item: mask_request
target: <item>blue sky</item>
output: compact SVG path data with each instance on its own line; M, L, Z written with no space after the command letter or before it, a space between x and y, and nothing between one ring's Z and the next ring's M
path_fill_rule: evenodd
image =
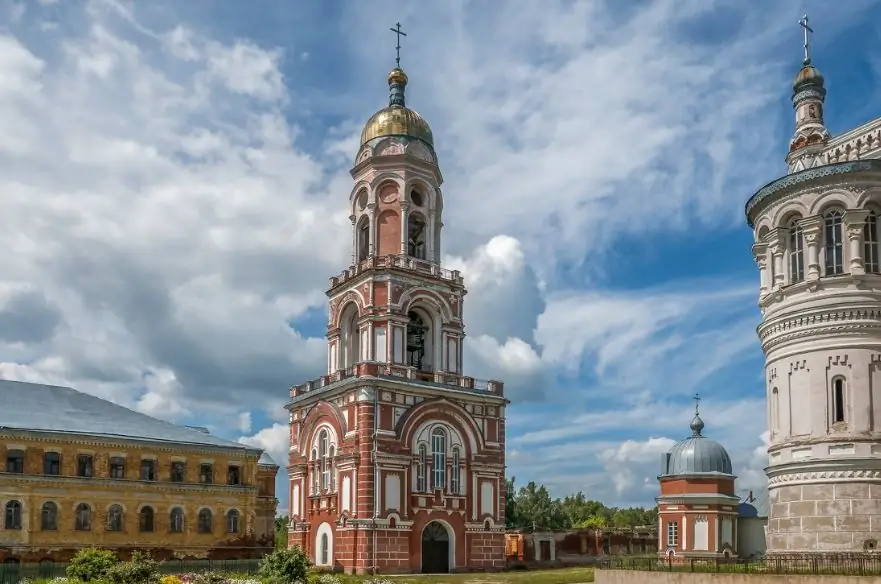
M653 504L660 453L688 433L693 394L700 391L707 434L729 447L743 489L763 484L765 416L761 352L755 335L757 279L742 205L757 188L785 172L784 155L792 129L791 82L801 63L801 14L809 12L814 29L814 61L827 78L826 122L834 135L876 117L881 88L881 1L757 3L712 0L488 2L216 1L0 0L0 180L4 254L0 263L0 377L69 385L173 421L207 425L218 435L262 445L284 462L287 387L324 373L325 285L348 261L348 177L363 122L387 101L386 73L394 65L394 22L404 25L402 64L409 76L408 103L431 122L445 179L444 262L466 275L466 373L503 379L512 404L508 412L508 475L547 484L557 496L580 490L611 505Z

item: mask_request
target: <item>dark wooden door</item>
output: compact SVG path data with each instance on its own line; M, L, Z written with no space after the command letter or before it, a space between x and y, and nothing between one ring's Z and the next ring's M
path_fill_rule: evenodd
M427 574L448 573L450 570L449 558L450 548L449 536L444 526L436 522L431 522L424 528L422 536L422 572Z
M551 542L547 540L541 540L540 543L540 561L551 561Z

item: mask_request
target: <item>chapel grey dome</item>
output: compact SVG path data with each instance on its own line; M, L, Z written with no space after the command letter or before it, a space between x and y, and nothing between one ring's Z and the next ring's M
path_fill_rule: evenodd
M663 455L661 476L691 475L700 474L733 475L731 459L726 450L718 443L703 436L704 423L696 411L690 426L692 430L692 436L675 444L668 453Z

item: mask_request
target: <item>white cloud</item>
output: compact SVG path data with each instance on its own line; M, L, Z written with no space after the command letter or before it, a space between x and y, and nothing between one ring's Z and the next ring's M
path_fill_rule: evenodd
M287 424L276 423L271 426L262 429L253 435L249 436L243 436L238 439L240 443L260 448L267 452L279 466L283 469L286 465L290 443L290 431ZM280 474L284 474L283 470ZM285 477L278 477L282 479Z

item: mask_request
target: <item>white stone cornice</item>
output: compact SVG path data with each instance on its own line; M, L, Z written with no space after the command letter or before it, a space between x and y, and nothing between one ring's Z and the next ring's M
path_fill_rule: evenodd
M853 458L827 460L823 459L811 459L779 464L767 467L765 471L769 478L769 487L818 483L843 482L847 483L864 482L881 483L881 457L877 458L851 457Z

